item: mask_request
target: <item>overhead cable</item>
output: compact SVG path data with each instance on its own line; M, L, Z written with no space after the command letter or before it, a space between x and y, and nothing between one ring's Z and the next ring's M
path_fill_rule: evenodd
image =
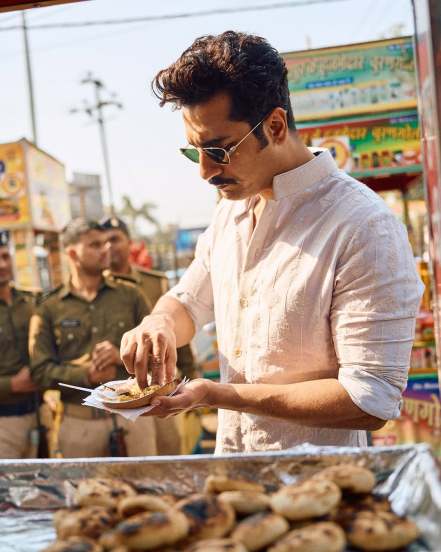
M65 28L72 28L113 25L121 25L135 23L182 19L187 18L248 12L257 11L263 11L312 5L316 4L345 2L349 0L290 0L292 1L276 2L271 4L248 6L240 6L232 8L219 8L190 12L185 12L170 14L142 16L116 19L75 22L43 23L39 24L31 24L27 26L27 30L35 30ZM10 26L0 27L0 32L22 29L20 25L12 25Z

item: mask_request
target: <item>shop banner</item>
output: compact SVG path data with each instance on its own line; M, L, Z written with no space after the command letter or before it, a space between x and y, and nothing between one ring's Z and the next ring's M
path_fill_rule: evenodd
M288 82L295 119L301 121L341 117L376 112L414 108L416 104L416 87L413 45L411 36L393 39L321 49L287 53L283 54L288 70Z
M26 142L25 146L26 150L26 156L27 170L30 193L32 197L32 220L34 229L53 231L60 232L71 218L68 186L66 182L64 165L49 155L40 150L30 143Z
M418 95L421 124L424 161L424 178L428 203L429 222L430 256L434 278L434 312L436 335L436 341L439 376L441 380L441 3L437 0L414 0L414 9L416 36L416 50L418 77Z
M422 171L420 137L417 111L409 111L390 114L385 117L367 117L355 119L345 119L315 126L311 125L300 126L299 132L307 145L329 149L333 155L339 167L357 178L370 176L387 175L397 173L410 173Z
M2 227L11 229L17 227L23 226L30 223L30 216L26 185L25 174L24 152L21 143L10 143L8 144L0 144L0 228Z

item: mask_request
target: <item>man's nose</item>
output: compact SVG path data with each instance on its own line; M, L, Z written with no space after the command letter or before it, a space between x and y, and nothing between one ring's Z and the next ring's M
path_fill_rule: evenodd
M222 174L223 170L221 165L214 162L210 157L200 150L199 155L199 159L200 173L201 179L208 180L213 177Z

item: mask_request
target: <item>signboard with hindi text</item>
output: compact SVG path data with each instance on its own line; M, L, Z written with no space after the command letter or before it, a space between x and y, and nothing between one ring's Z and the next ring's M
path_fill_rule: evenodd
M315 124L307 123L299 125L299 132L305 143L309 146L320 147L329 149L333 155L339 167L357 178L387 175L398 173L420 173L422 169L420 135L417 111L411 111L398 112L354 119L349 118Z
M296 121L317 120L386 111L415 108L417 103L414 55L412 37L402 37L392 39L320 49L286 53L283 55L288 71L288 82L291 100Z

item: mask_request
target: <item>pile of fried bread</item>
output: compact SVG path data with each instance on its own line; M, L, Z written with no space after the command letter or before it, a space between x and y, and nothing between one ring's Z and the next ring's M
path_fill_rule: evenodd
M339 464L326 468L307 479L292 485L282 486L273 493L268 493L263 485L254 482L230 478L222 475L211 475L206 479L203 491L183 498L167 495L141 494L128 482L111 479L86 479L79 482L75 495L76 508L58 510L53 517L58 540L47 548L44 552L125 552L154 550L166 552L182 551L187 552L249 552L256 551L279 552L342 552L348 548L369 551L402 550L420 535L414 522L393 513L389 501L371 493L376 483L374 474L366 468L350 464Z

